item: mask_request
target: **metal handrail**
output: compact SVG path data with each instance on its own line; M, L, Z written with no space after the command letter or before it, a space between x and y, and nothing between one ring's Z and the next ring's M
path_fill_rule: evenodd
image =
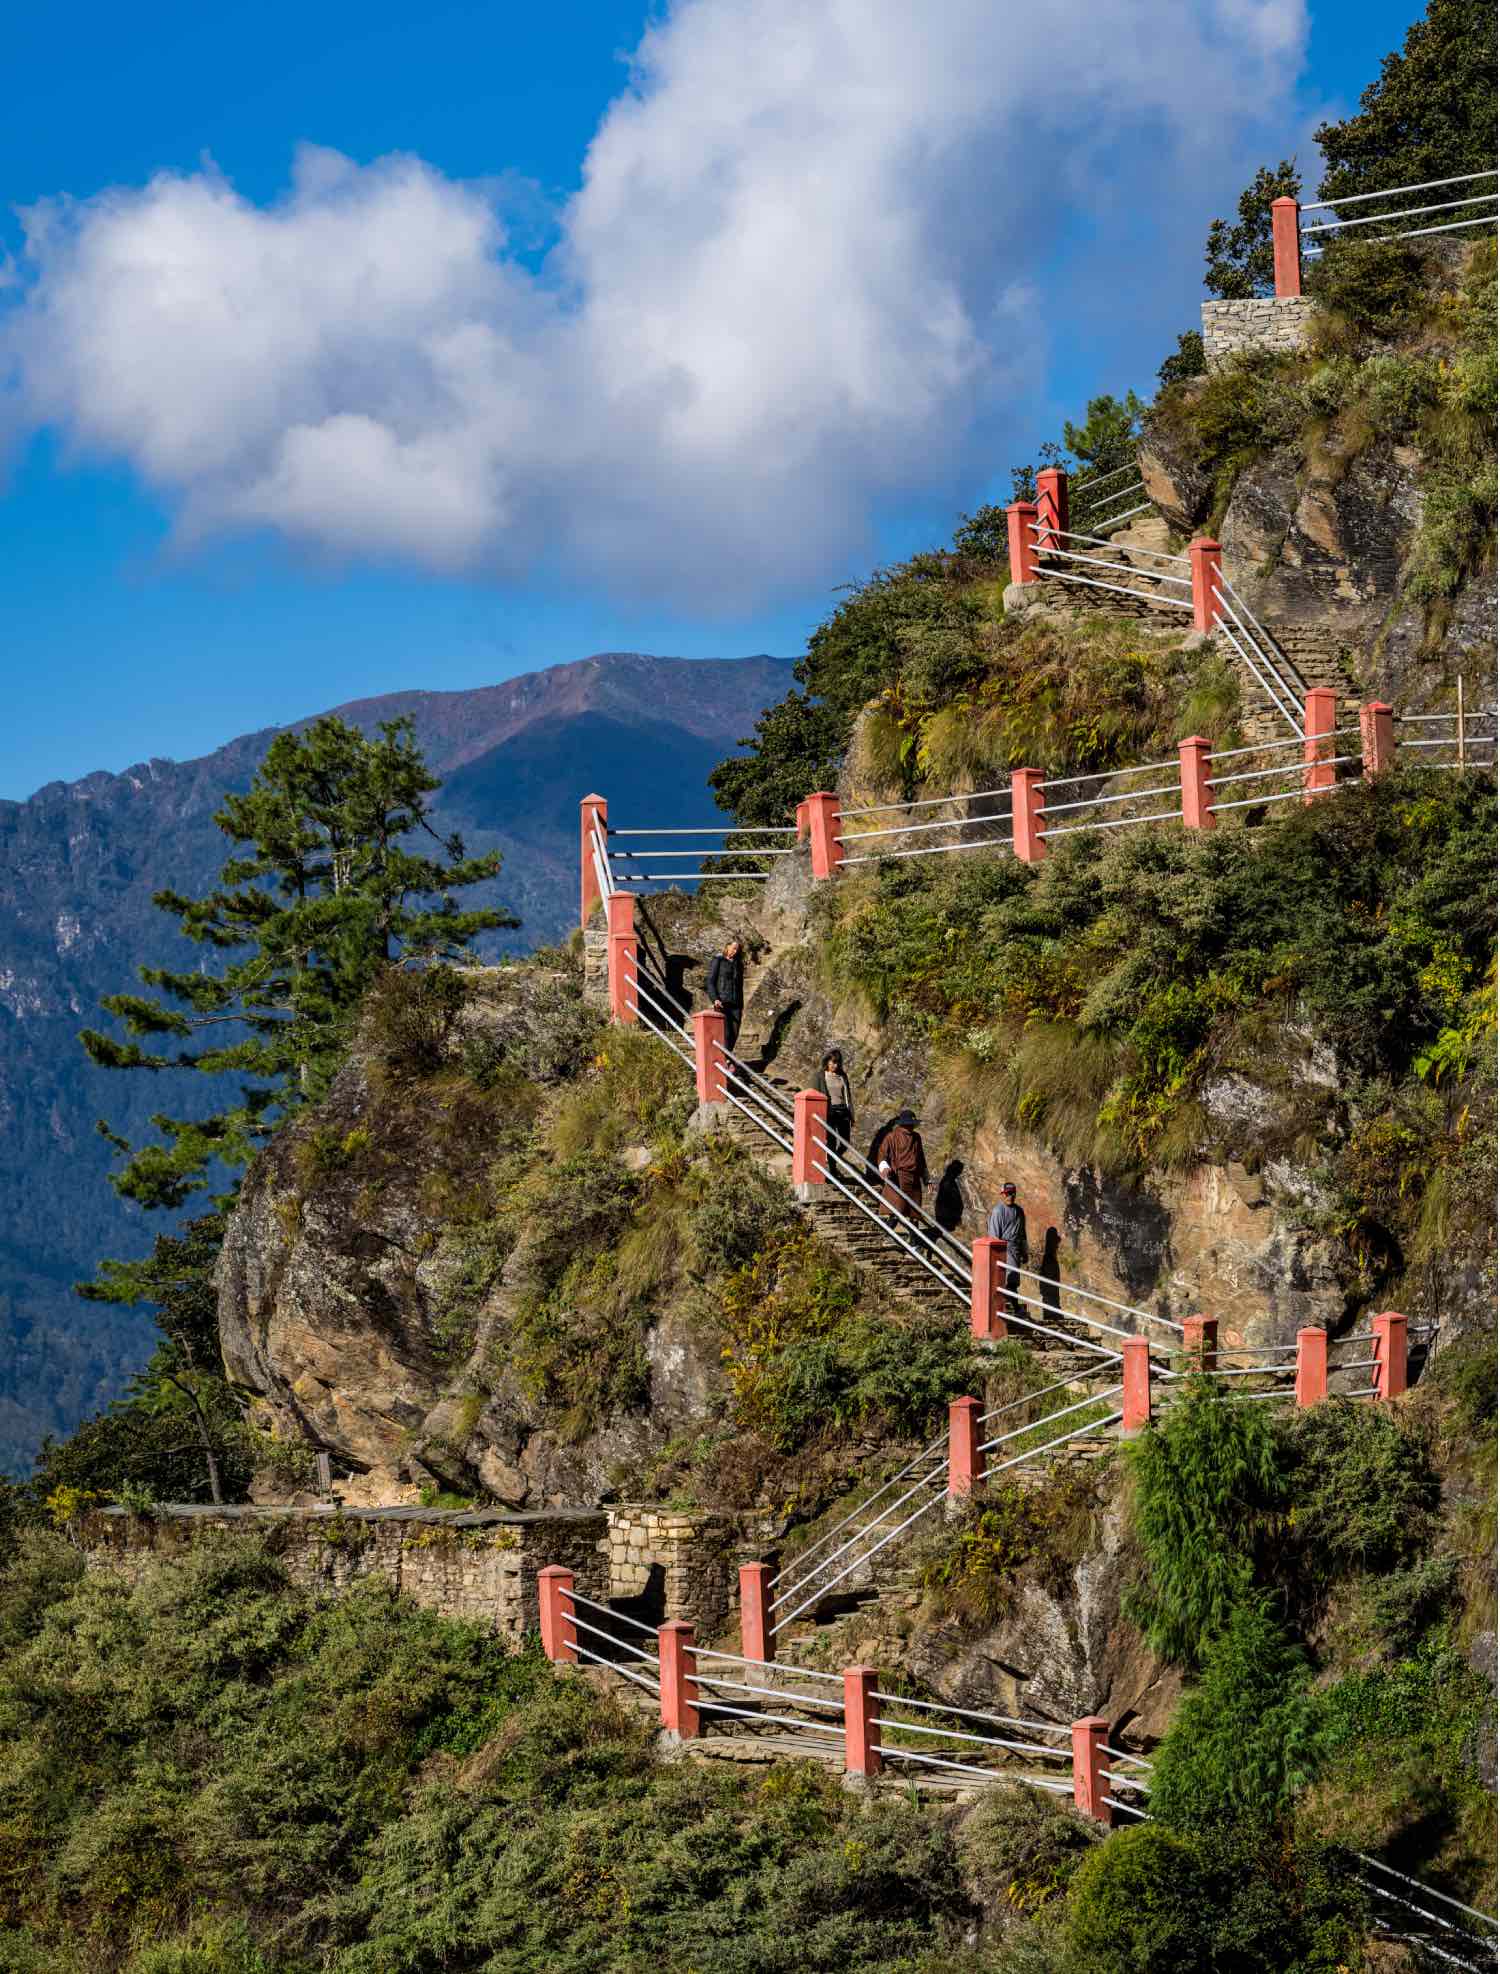
M879 837L932 831L942 829L961 829L974 825L1004 824L1011 821L1010 814L1000 815L960 817L936 822L889 826L873 830L857 831L848 836L840 835L833 840L841 844L860 844Z
M1300 206L1300 212L1332 208L1353 203L1362 203L1374 199L1392 197L1409 192L1426 190L1500 175L1495 168L1487 168L1478 172L1371 192L1356 194L1309 202Z
M1440 202L1394 212L1364 216L1353 219L1335 219L1300 228L1302 235L1306 237L1339 232L1348 228L1375 223L1387 223L1440 211L1451 211L1467 205L1488 205L1496 196L1492 193L1445 202ZM1483 215L1474 215L1472 221L1452 223L1456 225L1487 219L1494 215L1487 213Z
M844 1581L854 1570L872 1559L923 1515L947 1497L939 1494L890 1532L802 1603L782 1617L771 1628L773 1635L832 1590L838 1583ZM1124 1414L1120 1412L1064 1435L1057 1440L1014 1457L991 1470L992 1474L1002 1472L1076 1439L1122 1419Z
M1264 649L1263 658L1276 672L1278 677L1294 699L1305 699L1307 686L1296 666L1286 655L1256 616L1245 599L1239 594L1221 566L1216 573L1225 593L1226 607L1231 607L1241 627L1258 638Z
M1295 695L1289 692L1284 679L1257 644L1254 636L1224 592L1215 586L1213 593L1227 614L1219 618L1216 626L1245 661L1257 682L1270 698L1274 709L1292 725L1296 734L1306 737L1303 722L1296 709Z
M1129 596L1155 607L1191 610L1191 602L1186 599L1157 597L1140 591L1059 570L1047 571L1047 580L1069 582Z

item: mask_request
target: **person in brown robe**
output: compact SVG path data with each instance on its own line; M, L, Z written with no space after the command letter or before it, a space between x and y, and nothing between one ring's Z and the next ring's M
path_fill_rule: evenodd
M880 1169L884 1182L883 1201L891 1216L911 1219L915 1217L914 1208L921 1205L923 1191L929 1177L922 1140L916 1128L917 1120L908 1108L900 1112L884 1138L880 1151Z

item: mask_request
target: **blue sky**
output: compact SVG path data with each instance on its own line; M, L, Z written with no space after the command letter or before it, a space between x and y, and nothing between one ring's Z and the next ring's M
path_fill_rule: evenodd
M1195 318L1203 232L1256 162L1300 148L1321 113L1347 110L1412 18L1412 2L1302 7L1298 0L1115 0L1072 45L1059 20L1023 48L1005 9L947 0L920 46L903 42L912 9L859 8L858 71L850 76L843 0L698 0L656 16L657 36L631 74L649 18L636 6L184 5L28 10L8 23L8 112L0 127L1 247L20 255L23 208L72 199L0 296L0 430L11 429L10 470L0 505L1 614L9 716L0 735L0 797L156 754L189 757L242 732L385 689L464 687L612 648L707 656L796 651L842 581L949 533L956 511L1004 492L1008 467L1098 389L1149 388L1157 360ZM159 319L164 270L195 290ZM200 302L199 289L232 287L230 316ZM354 298L320 310L347 264Z

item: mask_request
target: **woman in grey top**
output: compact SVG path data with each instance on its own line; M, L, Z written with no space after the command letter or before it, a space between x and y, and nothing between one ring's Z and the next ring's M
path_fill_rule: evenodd
M854 1120L851 1088L841 1053L837 1048L826 1052L814 1086L828 1101L827 1126L830 1137L846 1145L851 1138Z

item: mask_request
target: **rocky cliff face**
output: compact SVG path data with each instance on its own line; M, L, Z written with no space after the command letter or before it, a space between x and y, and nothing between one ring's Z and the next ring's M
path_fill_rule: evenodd
M278 1138L249 1173L224 1242L219 1275L221 1343L228 1375L260 1396L259 1421L283 1447L327 1450L337 1472L355 1477L342 1496L360 1505L412 1500L423 1487L485 1497L515 1509L595 1503L609 1497L614 1476L702 1416L718 1371L714 1354L681 1308L665 1308L647 1340L648 1381L638 1403L609 1408L585 1437L529 1389L503 1349L539 1250L568 1236L544 1210L524 1228L477 1298L464 1292L463 1277L475 1258L464 1240L479 1179L495 1160L523 1144L539 1100L538 1084L508 1080L486 1093L458 1077L449 1085L393 1080L367 1049L360 1049L313 1118ZM543 1003L562 1021L579 1017L575 983L528 964L472 973L460 1047L515 1046ZM288 1492L286 1472L266 1476L256 1493L271 1500Z

